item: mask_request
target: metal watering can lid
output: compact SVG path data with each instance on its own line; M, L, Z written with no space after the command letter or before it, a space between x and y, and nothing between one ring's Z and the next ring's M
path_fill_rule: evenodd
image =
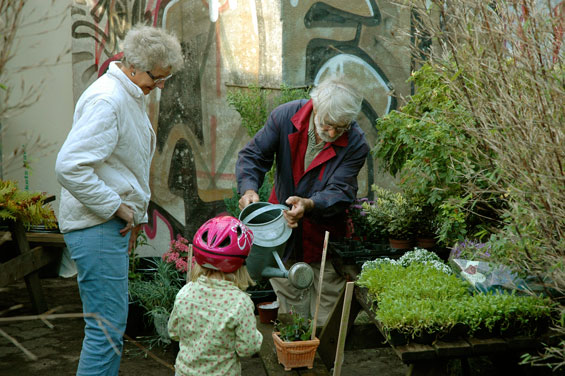
M254 237L254 244L264 247L271 247L280 245L285 243L292 233L292 229L288 225L282 214L282 210L289 210L287 206L265 202L255 202L243 209L238 218L253 231ZM277 211L276 216L264 222L258 223L250 223L261 215L272 211Z

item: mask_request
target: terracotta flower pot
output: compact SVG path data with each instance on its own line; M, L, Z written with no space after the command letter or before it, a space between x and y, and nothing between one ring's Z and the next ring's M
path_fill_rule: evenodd
M277 354L278 362L284 366L285 371L291 370L292 368L305 367L312 370L316 351L320 342L317 337L313 340L301 341L285 342L278 336L279 332L274 332L272 334Z
M278 315L278 310L279 306L277 301L273 302L263 302L257 304L257 309L259 314L259 318L261 323L267 324L271 323L277 319Z
M408 249L412 248L413 243L412 240L399 239L395 239L389 238L389 243L391 248L396 249Z
M416 241L416 245L418 248L429 249L433 248L436 244L436 240L433 238L417 238Z

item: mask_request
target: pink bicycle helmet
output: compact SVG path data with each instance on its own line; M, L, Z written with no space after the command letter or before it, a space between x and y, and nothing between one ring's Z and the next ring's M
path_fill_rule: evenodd
M202 266L214 269L220 270L225 273L230 273L234 272L242 266L250 252L253 241L253 232L239 220L230 216L219 216L211 219L204 223L195 234L193 239L194 255L197 263Z

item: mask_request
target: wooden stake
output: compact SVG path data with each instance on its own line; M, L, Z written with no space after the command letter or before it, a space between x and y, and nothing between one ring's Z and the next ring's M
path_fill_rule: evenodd
M188 248L187 269L187 274L186 283L190 282L191 280L192 259L193 257L193 248L192 244L189 244Z
M354 282L347 282L346 287L343 306L339 333L338 338L336 354L334 365L334 369L333 376L338 376L340 375L343 362L343 354L345 345L346 337L351 305L353 291L354 289Z
M323 277L327 252L327 248L329 239L329 233L330 232L326 231L324 241L322 258L321 262L319 279L317 299L316 301L315 312L313 320L313 324L311 338L312 340L315 339L318 315L321 298L322 287L323 281Z

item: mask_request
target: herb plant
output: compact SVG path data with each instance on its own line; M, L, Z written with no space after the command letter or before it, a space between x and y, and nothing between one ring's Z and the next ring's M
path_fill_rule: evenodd
M511 332L521 334L536 334L538 324L548 324L555 309L550 299L531 295L520 295L514 292L489 293L485 294L473 290L469 284L452 274L433 267L431 263L441 263L424 250L418 250L411 253L403 260L380 259L365 263L356 283L360 286L367 288L376 319L381 322L386 333L390 336L390 331L395 330L412 338L427 333L433 333L439 336L447 334L458 324L466 328L469 336L483 331L487 334Z
M290 342L297 341L306 341L311 339L312 329L312 320L305 318L295 311L293 313L291 310L291 323L286 324L277 319L274 323L274 330L279 333L279 337L284 341Z
M384 228L389 238L398 239L410 239L414 231L414 221L416 216L419 212L420 208L408 199L408 197L399 192L393 192L380 187L374 184L372 188L376 194L376 198L374 204L366 203L363 204L363 208L367 214L369 222L378 228Z

